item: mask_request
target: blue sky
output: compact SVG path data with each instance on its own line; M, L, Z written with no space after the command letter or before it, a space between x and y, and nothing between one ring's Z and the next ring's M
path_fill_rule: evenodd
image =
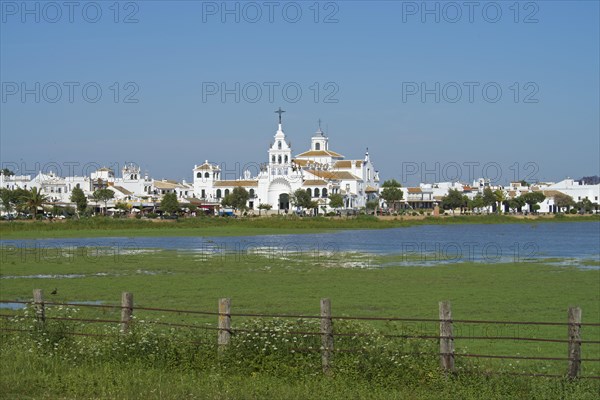
M502 183L515 179L551 180L600 174L599 2L590 1L493 2L476 2L471 11L460 2L428 2L424 10L422 2L374 1L306 2L273 2L272 22L265 2L227 2L228 14L223 2L175 1L106 2L77 2L71 17L63 2L27 2L28 15L21 2L1 1L0 78L2 83L0 159L3 165L29 174L38 168L83 173L94 164L120 166L126 161L137 163L154 178L191 179L193 166L207 160L225 163L230 179L240 175L244 166L266 161L266 152L276 128L276 108L284 108L284 129L296 154L307 149L319 118L330 139L330 148L350 158L362 158L367 147L383 179L394 177L406 184L455 178L467 181L480 174ZM232 91L221 98L222 85ZM275 89L270 100L269 85ZM69 99L69 84L74 98Z

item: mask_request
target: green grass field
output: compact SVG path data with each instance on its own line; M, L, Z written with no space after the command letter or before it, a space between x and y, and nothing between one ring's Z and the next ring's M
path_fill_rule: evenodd
M332 301L333 314L339 316L383 316L437 318L439 300L451 300L454 319L566 322L568 306L576 305L583 308L583 322L600 322L600 271L550 265L540 262L493 264L464 263L425 267L376 267L400 256L369 256L362 254L245 254L209 255L170 251L150 251L139 254L88 254L82 248L60 253L2 251L0 274L1 299L31 300L34 287L43 289L47 300L62 302L98 301L104 304L119 304L121 291L133 292L136 306L216 311L218 298L231 297L233 313L284 313L318 315L320 298L327 297ZM322 377L317 366L284 368L285 372L274 372L266 366L290 364L290 359L262 359L259 367L239 367L248 360L254 360L254 353L249 352L234 364L194 360L181 364L181 360L163 365L148 361L146 354L127 360L97 359L87 355L87 350L75 360L70 358L59 361L35 347L33 353L23 347L31 338L20 340L13 332L2 335L0 378L0 392L7 398L228 398L347 398L594 398L600 386L598 381L587 380L576 383L561 383L561 379L469 376L444 379L437 370L437 360L413 366L424 374L404 376L368 355L370 369L362 371L355 363L363 359L337 358L343 368L332 378ZM567 343L456 339L456 353L565 357ZM511 336L566 339L566 326L547 326L458 324L454 327L456 336ZM462 368L510 372L565 373L567 361L488 360L474 361L457 356L457 365ZM357 329L372 329L381 333L404 334L408 333L437 334L437 323L361 322ZM207 316L135 311L138 320L216 326L216 316ZM76 315L94 318L119 319L119 308L94 310L82 306ZM600 341L600 327L583 327L583 339ZM584 358L600 358L600 345L583 345ZM600 363L583 362L583 375L600 375ZM233 317L233 327L256 322L251 318ZM207 343L216 343L216 331L201 333ZM190 334L184 329L178 329L171 339ZM382 376L369 376L371 368L379 369ZM39 371L29 370L28 365L39 365ZM131 375L128 386L121 374ZM54 275L50 278L36 278L35 275ZM56 296L48 294L55 288L59 289ZM82 350L93 345L85 341ZM396 341L389 346L407 345ZM23 312L3 310L3 314Z

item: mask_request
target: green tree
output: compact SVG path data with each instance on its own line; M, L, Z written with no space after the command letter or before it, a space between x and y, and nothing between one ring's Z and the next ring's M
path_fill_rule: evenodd
M380 195L386 202L389 206L391 204L393 209L396 210L397 204L402 200L403 196L403 192L402 192L400 183L394 179L384 181L382 186L383 190L382 190Z
M311 207L311 201L312 201L311 197L306 190L302 189L297 189L290 197L290 201L297 207L298 207L306 209L310 209Z
M0 202L1 202L4 209L7 213L10 213L14 208L13 197L12 193L13 191L7 188L0 188Z
M14 174L15 173L11 170L7 168L3 168L0 172L2 175L7 176L13 176Z
M494 191L495 200L497 203L497 212L501 214L502 212L503 205L506 200L506 198L503 190L499 189L495 190L497 191Z
M480 209L484 207L485 205L483 196L479 193L472 199L467 199L467 207L471 210Z
M580 201L575 204L575 205L579 210L580 212L591 213L594 208L598 206L591 202L592 201L587 198L585 198Z
M263 210L267 211L271 209L273 207L269 204L265 203L262 203L258 205L259 213L259 217L261 214L261 210Z
M561 212L562 208L566 208L567 213L571 207L575 206L576 204L572 197L566 194L562 193L557 193L554 197L554 202L555 204L559 209Z
M43 205L47 201L47 197L40 192L37 187L33 187L29 192L28 190L24 196L24 201L25 207L31 211L32 215L32 219L35 219L37 215L37 209Z
M115 204L115 208L122 211L126 213L128 213L130 212L132 207L130 204L122 202L118 202Z
M486 187L483 192L483 194L482 198L484 207L488 208L493 206L496 202L496 197L493 191L488 187Z
M177 194L175 192L171 192L164 195L161 201L159 206L160 210L170 215L174 213L179 210L180 206L177 198Z
M525 202L529 207L530 212L535 212L540 207L536 204L545 200L546 197L542 192L538 191L533 191L526 193L521 196Z
M86 210L88 203L87 198L84 193L82 189L78 187L75 187L72 191L71 197L70 198L71 202L75 203L76 205L77 214L78 216Z
M235 187L232 191L230 195L231 199L231 205L234 209L241 210L247 210L247 203L250 197L248 192L245 188L241 187Z
M332 208L336 209L336 210L344 206L344 199L342 195L337 193L335 193L329 195L329 206Z
M519 196L508 200L508 205L512 212L515 212L520 209L525 205L525 203L524 199Z
M380 203L376 200L369 200L368 202L367 200L365 207L367 211L372 210L376 210L379 204Z
M96 189L98 190L94 191L92 197L96 203L101 202L105 203L104 204L104 214L106 214L107 205L108 201L114 198L114 193L112 190L108 189Z
M456 208L461 208L466 206L467 204L461 192L457 189L450 189L447 195L442 198L441 205L444 210L451 210L454 215L454 213Z

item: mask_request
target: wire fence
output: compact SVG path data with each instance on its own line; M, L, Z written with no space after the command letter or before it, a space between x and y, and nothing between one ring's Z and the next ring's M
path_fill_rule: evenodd
M582 344L590 353L600 354L600 339L581 339L581 327L600 327L599 322L581 322L581 308L569 307L567 321L548 322L544 321L513 321L453 319L449 302L439 302L439 318L368 317L334 316L331 312L331 302L327 299L321 299L321 311L319 315L311 315L280 313L231 313L231 299L219 299L218 311L191 310L134 306L132 293L123 292L121 304L85 304L74 302L62 302L44 301L42 291L36 288L32 301L12 300L0 300L0 304L18 305L22 308L31 305L36 321L43 326L47 321L75 322L85 326L89 324L106 324L120 326L118 334L127 333L135 322L133 313L143 311L150 314L158 312L162 313L217 318L213 323L196 324L151 320L151 324L176 329L204 330L216 332L216 343L220 351L230 347L233 336L243 334L287 335L320 338L320 346L294 347L287 350L296 353L321 353L323 373L331 371L334 353L365 353L365 348L343 348L333 344L347 338L371 338L375 336L388 339L406 339L438 342L439 351L419 352L402 352L401 355L439 358L440 368L447 373L456 372L455 359L466 358L500 360L524 360L562 362L566 364L565 374L489 371L481 373L490 374L555 378L600 379L600 375L582 375L581 370L582 363L600 363L600 358L582 356ZM467 353L455 351L455 341L467 340L500 342L505 341L564 344L565 356L560 357L548 356ZM567 336L562 338L491 335L466 335L454 334L455 327L468 324L520 326L524 325L567 328ZM436 334L409 334L334 331L334 321L377 321L439 324ZM318 330L278 330L232 326L232 320L242 320L248 318L264 320L283 319L312 320L320 323ZM121 312L120 319L46 316L47 306L99 309ZM10 322L17 314L13 312L2 312L0 319L8 322L0 326L0 332L28 333L36 334L39 330L10 327ZM107 338L116 336L103 333L65 331L66 335Z

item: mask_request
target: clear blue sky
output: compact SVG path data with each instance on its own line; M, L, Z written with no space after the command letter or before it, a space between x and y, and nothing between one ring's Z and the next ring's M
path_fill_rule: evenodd
M74 172L81 173L84 164L121 165L125 161L135 162L156 178L191 179L193 165L208 160L227 163L231 178L241 173L239 164L267 162L266 150L276 130L276 108L285 108L284 127L296 154L306 150L319 118L330 137L330 147L350 158L363 158L366 146L383 178L395 177L406 184L455 177L468 182L472 173L495 178L500 167L501 183L517 178L551 180L600 174L599 2L595 1L567 1L512 2L478 2L472 13L459 2L461 15L444 3L428 2L426 6L439 14L422 14L422 2L366 1L320 2L316 24L314 2L274 2L272 20L265 2L227 2L229 8L240 13L223 15L223 2L177 1L121 2L116 16L114 1L79 2L72 11L58 3L60 10L41 2L26 2L34 14L27 14L19 2L1 1L0 43L2 94L0 117L1 141L0 156L3 166L21 166L18 172L29 172L54 161L67 173L67 163L79 163ZM210 95L211 82L233 88L240 82L239 103L231 93L222 101L220 93ZM290 85L287 99L281 91L286 82L302 89L302 97L294 103L295 89ZM434 91L439 81L439 103L432 92L421 99L421 84ZM271 103L266 82L278 82ZM95 86L102 88L102 98L93 104ZM67 82L77 82L70 103ZM136 103L123 102L137 87ZM36 103L35 82L40 82L40 103ZM264 88L259 99L252 81ZM81 87L91 82L85 99ZM22 95L22 84L34 92ZM119 87L119 97L115 103L115 81ZM496 87L503 95L494 103ZM321 86L315 102L315 81ZM472 102L467 87L474 84ZM303 14L294 24L298 7ZM487 99L481 90L487 84ZM56 85L63 87L59 98ZM263 15L257 18L257 5ZM123 23L128 18L138 22Z

